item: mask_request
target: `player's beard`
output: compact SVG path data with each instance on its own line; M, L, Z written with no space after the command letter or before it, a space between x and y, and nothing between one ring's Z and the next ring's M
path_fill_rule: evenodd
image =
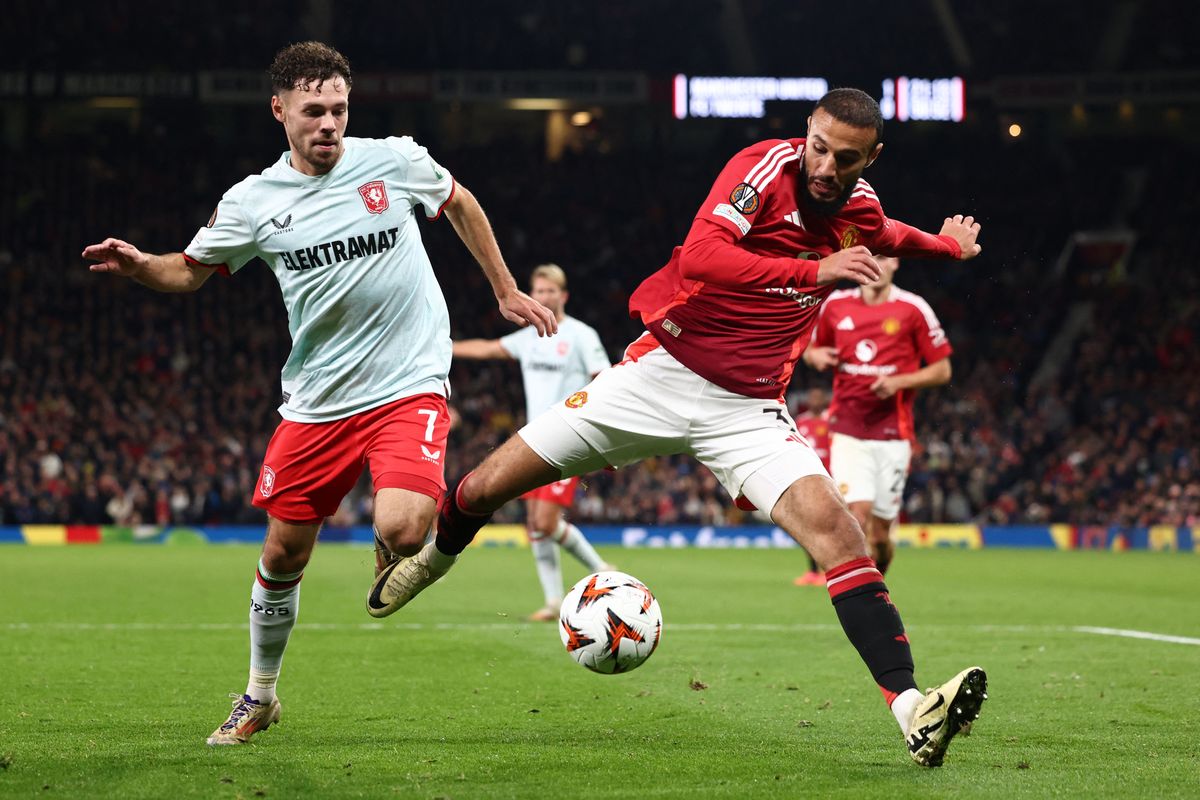
M833 216L843 208L849 200L857 181L850 182L837 197L831 200L822 200L815 198L809 190L809 182L806 169L802 167L799 175L799 179L803 188L803 193L809 207L820 215Z
M340 156L341 147L340 142L336 140L331 141L321 140L313 142L309 152L309 159L314 165L318 165L330 168L334 165ZM330 151L324 151L320 149L318 145L332 145L333 149Z

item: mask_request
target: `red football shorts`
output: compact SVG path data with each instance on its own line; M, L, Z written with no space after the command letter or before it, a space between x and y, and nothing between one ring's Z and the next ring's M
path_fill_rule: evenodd
M319 423L281 422L268 445L260 477L253 496L253 503L278 519L295 522L310 521L332 515L359 478L365 465L369 465L375 491L385 488L407 489L439 500L445 491L444 460L450 421L445 397L427 392L395 401L344 419Z
M556 504L566 509L570 509L573 505L575 494L580 478L576 476L560 480L535 489L522 495L522 499L540 500Z

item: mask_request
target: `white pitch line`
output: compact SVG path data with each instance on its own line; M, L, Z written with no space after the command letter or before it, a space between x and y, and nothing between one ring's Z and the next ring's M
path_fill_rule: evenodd
M986 632L1028 634L1073 633L1114 636L1176 644L1200 646L1200 639L1142 631L1086 626L1022 625L948 625L931 624L911 626L910 630L967 630ZM248 623L119 623L18 622L0 624L0 630L17 631L53 630L82 632L88 631L138 632L155 631L187 632L248 630ZM510 622L480 623L298 623L295 629L309 631L445 631L506 632L514 633L551 627L540 623ZM781 633L832 632L842 630L838 624L762 624L746 623L718 624L688 623L668 624L664 626L669 632L760 632Z
M1077 626L1070 629L1075 632L1148 640L1178 644L1200 646L1200 638L1195 638L1154 633L1144 631L1084 626Z

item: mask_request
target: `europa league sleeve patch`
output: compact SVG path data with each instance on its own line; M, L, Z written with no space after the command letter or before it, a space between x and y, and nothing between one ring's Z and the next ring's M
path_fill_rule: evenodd
M734 188L729 197L729 203L735 208L743 214L748 215L752 214L758 210L760 203L760 198L758 192L751 186L747 183L742 182Z

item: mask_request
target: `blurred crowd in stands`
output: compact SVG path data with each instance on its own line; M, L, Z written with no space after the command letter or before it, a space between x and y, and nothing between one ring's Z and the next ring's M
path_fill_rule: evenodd
M968 264L906 262L895 280L931 302L955 346L953 383L917 398L918 444L906 492L903 519L920 522L1200 525L1200 281L1183 238L1199 211L1194 152L1179 142L1155 141L1133 150L1143 159L1114 164L1112 138L1004 143L983 125L902 133L889 126L885 154L867 175L891 216L934 231L947 213L973 213L983 222L983 256ZM229 279L216 277L194 295L159 295L127 281L89 274L78 252L112 234L154 253L182 250L227 187L277 159L284 138L262 109L195 110L205 118L197 125L168 109L139 122L89 123L75 138L32 144L0 164L0 523L162 524L261 523L265 517L249 502L267 442L278 420L278 375L290 346L278 285L260 261ZM415 134L483 202L513 273L524 283L533 265L552 260L567 269L572 295L567 311L596 327L614 362L640 329L625 313L629 291L667 260L726 158L754 139L802 134L802 113L778 126L730 126L686 141L665 117L658 135L622 148L589 148L548 164L540 146L498 135L484 147L440 148L437 135ZM436 35L421 47L396 49L388 26L353 31L352 61L374 70L399 57L395 68L484 68L686 69L689 53L647 65L656 52L636 25L600 59L587 38L624 14L643 22L658 9L620 2L589 7L606 25L580 24L581 7L539 4L489 34L479 25L471 45L456 40L442 10L468 7L454 2L419 12ZM573 515L579 522L728 524L755 521L739 512L708 470L684 456L585 477ZM468 362L454 365L449 478L474 465L525 421L519 369L513 362ZM421 228L448 301L455 337L494 337L509 332L479 271L445 220ZM1138 234L1131 256L1104 267L1059 266L1059 255L1073 231L1128 227ZM107 66L180 68L191 39L211 41L185 18L168 44L147 34L138 53L101 51ZM261 68L267 54L259 26L235 14L220 29L237 68ZM28 51L29 68L61 63L87 67L93 30L83 47L51 52L49 37ZM366 475L335 517L343 525L369 521L372 492ZM799 369L789 393L796 414L805 389L829 378ZM273 3L237 13L287 18L287 4ZM352 122L350 135L403 133ZM544 32L578 31L576 50ZM785 31L755 24L754 37L768 42ZM513 36L524 36L530 46L509 64ZM132 26L139 15L111 15L111 26ZM1085 322L1069 337L1067 321L1078 308ZM1171 50L1160 50L1155 64L1172 66ZM339 33L352 21L344 14L330 22ZM279 44L300 37L283 24ZM499 518L521 519L515 502Z

